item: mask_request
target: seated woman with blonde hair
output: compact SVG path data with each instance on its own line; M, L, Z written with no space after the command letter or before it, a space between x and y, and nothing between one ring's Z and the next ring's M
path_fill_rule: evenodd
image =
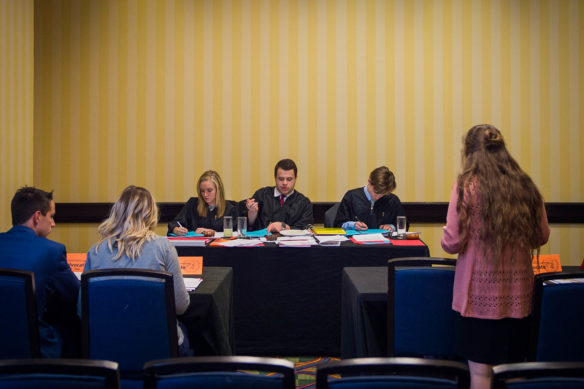
M128 186L122 193L111 209L109 217L98 228L99 240L88 252L84 271L99 269L124 268L146 269L167 271L173 274L176 314L180 315L186 311L190 302L190 297L186 289L178 260L176 249L170 245L165 237L158 236L155 231L158 221L158 209L154 199L148 190L135 186ZM185 333L179 324L177 331L180 355L190 355L189 343Z
M168 234L173 233L176 235L184 236L188 231L193 231L196 233L208 234L212 235L217 231L223 231L223 220L224 216L230 216L235 220L237 217L237 208L232 204L225 200L225 192L222 180L218 173L212 170L208 170L202 174L198 181L197 186L198 198L192 196L179 213L168 225Z

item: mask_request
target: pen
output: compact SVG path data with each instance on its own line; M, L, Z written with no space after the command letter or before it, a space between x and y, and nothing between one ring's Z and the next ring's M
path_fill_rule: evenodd
M177 223L180 228L184 228L178 220Z

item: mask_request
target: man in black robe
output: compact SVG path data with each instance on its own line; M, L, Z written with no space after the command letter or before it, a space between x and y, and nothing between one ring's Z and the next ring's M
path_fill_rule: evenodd
M278 162L274 169L274 175L276 183L275 187L265 187L257 190L251 198L245 201L245 206L247 210L248 220L248 230L259 230L265 228L270 232L277 233L284 229L305 229L309 225L314 224L312 204L308 198L299 192L294 190L297 177L297 165L290 159L283 159Z
M340 227L346 230L351 229L359 230L376 229L381 229L391 231L396 231L395 225L397 216L405 216L405 212L402 204L397 196L391 193L395 189L396 185L395 178L392 172L384 165L373 170L370 175L366 186L350 190L343 197L335 218L335 227Z

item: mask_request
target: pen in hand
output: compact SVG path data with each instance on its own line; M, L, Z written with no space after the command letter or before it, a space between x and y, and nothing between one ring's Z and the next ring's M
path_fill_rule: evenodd
M188 229L184 228L179 221L176 221L176 224L177 222L179 228L185 231L177 231L177 235L185 235L188 231Z
M356 215L354 216L355 222L355 230L367 230L368 228L366 224L360 221L358 217Z

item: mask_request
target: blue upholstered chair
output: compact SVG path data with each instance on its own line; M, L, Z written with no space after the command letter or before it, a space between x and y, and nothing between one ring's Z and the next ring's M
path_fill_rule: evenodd
M40 349L37 319L36 302L34 294L34 276L33 272L8 269L0 269L0 297L1 301L0 308L0 359L7 358L35 358L40 357Z
M528 362L526 363L516 363L500 365L493 367L493 389L584 389L584 362Z
M89 271L82 274L81 283L83 356L92 359L105 359L115 361L119 364L123 387L142 386L142 369L145 362L156 359L174 357L178 356L177 333L177 324L175 312L173 277L170 272L136 269L106 269Z
M118 364L110 361L73 359L8 359L0 361L0 389L9 388L30 389L76 389L80 388L89 389L116 389L120 387Z
M290 361L281 359L243 356L223 356L219 357L201 357L177 358L147 362L144 368L145 380L145 388L155 389L182 389L199 387L204 388L279 389L295 389L295 381L294 364Z
M535 277L534 294L534 305L529 356L530 361L584 361L584 273L578 273L554 273L540 274Z
M436 388L445 389L468 388L470 381L468 368L465 363L443 360L401 357L391 358L365 358L349 359L333 362L317 367L316 384L317 389L365 389L369 388L381 389L406 388L410 389L423 388L427 389Z
M421 257L423 258L396 258L388 261L388 295L387 324L388 328L387 341L388 356L408 356L423 357L428 356L445 359L459 359L456 352L455 329L456 316L451 308L454 277L454 269L456 261L452 259Z

